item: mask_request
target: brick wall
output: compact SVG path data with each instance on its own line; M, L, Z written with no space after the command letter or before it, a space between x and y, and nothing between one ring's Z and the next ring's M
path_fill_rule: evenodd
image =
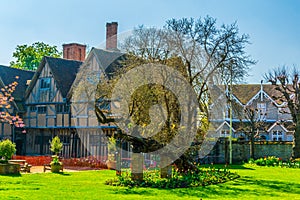
M116 50L117 48L117 32L118 24L117 22L113 22L111 23L107 23L106 26L106 49L111 50Z
M82 62L85 60L86 52L86 45L79 44L75 43L72 43L68 44L63 44L63 58L71 60L83 61Z

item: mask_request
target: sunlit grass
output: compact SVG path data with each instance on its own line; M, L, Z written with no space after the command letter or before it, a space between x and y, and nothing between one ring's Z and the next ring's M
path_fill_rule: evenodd
M97 171L88 171L58 174L47 173L35 174L23 174L20 176L0 176L0 199L102 199L156 199L212 199L300 199L300 169L283 168L275 167L261 167L249 165L242 165L238 166L232 166L230 171L237 172L242 178L222 184L212 185L204 187L172 189L135 188L109 186L104 184L106 180L115 177L115 172L107 170Z

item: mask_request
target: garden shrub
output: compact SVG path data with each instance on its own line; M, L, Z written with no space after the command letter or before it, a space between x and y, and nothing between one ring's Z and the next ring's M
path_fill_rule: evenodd
M286 162L283 162L281 158L278 158L274 156L267 156L269 157L260 158L256 160L252 159L249 160L250 165L251 164L255 164L259 166L277 166L291 168L300 168L300 158L295 158L297 159L290 160Z
M10 141L12 140L6 139L0 142L0 158L4 159L3 160L3 162L7 162L8 160L12 158L12 157L16 151L16 146L15 144Z
M179 173L178 171L173 169L172 178L160 178L160 170L152 170L144 172L144 177L143 181L133 181L131 178L131 173L128 171L122 173L122 175L114 179L107 180L105 184L110 185L117 186L140 187L164 188L182 188L204 186L221 183L235 179L239 177L236 173L232 173L225 169L199 169L197 172L189 170L189 171L183 173Z

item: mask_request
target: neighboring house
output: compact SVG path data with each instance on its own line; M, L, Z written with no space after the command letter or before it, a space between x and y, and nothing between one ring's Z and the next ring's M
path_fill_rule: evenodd
M0 65L0 88L7 86L15 81L18 83L15 90L12 94L15 100L11 102L11 108L9 109L4 108L0 108L0 112L8 111L11 115L15 116L17 114L22 117L25 111L23 101L24 103L24 97L25 91L28 85L34 74L34 72L30 71L22 70L5 66ZM25 142L25 134L22 133L22 129L12 126L6 122L0 122L0 139L7 138L11 139L13 141L17 144L17 154L24 154L25 145L24 140ZM18 77L18 79L15 78Z
M293 141L293 133L294 131L293 126L292 119L286 107L286 102L281 102L274 99L273 97L279 95L278 91L276 91L274 86L266 84L245 84L243 85L234 85L233 88L233 95L232 93L233 104L241 108L238 112L243 112L242 108L249 107L255 110L257 114L256 119L257 122L260 122L260 127L257 129L255 137L256 140L270 141ZM247 135L241 129L246 126L249 126L249 120L245 117L241 117L233 110L232 124L232 128L233 138L248 139ZM228 108L223 110L224 115L224 119L222 124L217 128L218 135L221 137L228 137L230 130L230 122L228 106L226 107Z

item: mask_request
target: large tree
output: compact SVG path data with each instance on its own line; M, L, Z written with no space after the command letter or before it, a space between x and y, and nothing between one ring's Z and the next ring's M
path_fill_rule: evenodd
M36 42L31 45L18 45L16 48L15 52L13 53L13 57L16 58L16 61L11 61L10 64L11 67L16 68L28 70L35 70L39 67L40 62L44 56L59 57L61 57L61 52L58 51L56 46L51 46L42 42Z
M125 64L125 66L138 67L141 63L135 61L140 59L144 62L166 64L167 61L177 58L176 62L169 65L175 69L179 70L190 87L196 95L198 114L202 116L202 120L205 121L211 114L208 107L212 100L210 97L209 88L210 85L223 83L227 81L228 77L232 75L234 81L239 81L245 76L250 65L254 63L245 52L245 46L248 42L248 35L239 35L236 24L224 25L217 27L216 20L210 17L195 20L183 18L178 20L173 19L166 22L166 26L162 29L140 27L134 30L132 35L125 40L122 47L127 54L133 57L128 61L132 64ZM175 162L182 170L193 168L191 157L189 153L181 156ZM167 122L162 130L165 136L169 135L171 139L175 135L170 131L175 124ZM149 94L151 94L151 91L145 92L146 86L139 92L134 93L142 99ZM132 116L142 116L138 109L132 109ZM151 108L144 99L142 102L145 109ZM200 130L208 126L203 126L204 122L198 131L199 135L207 130ZM167 110L168 104L164 98L164 110ZM157 143L157 147L162 146L161 141L154 139ZM135 106L139 106L132 101L129 107ZM175 116L171 113L166 112L166 116ZM139 144L145 144L146 138ZM104 113L98 112L99 116ZM156 99L156 103L163 103L158 101ZM156 90L157 95L160 92ZM196 112L194 110L188 112ZM183 140L189 137L188 135Z
M276 90L279 91L279 95L274 95L273 98L282 102L286 102L285 106L289 109L289 114L290 112L295 127L293 143L292 152L292 158L300 158L300 79L299 81L300 72L296 68L290 69L287 67L282 67L273 70L265 75L265 79L273 85L274 85Z

